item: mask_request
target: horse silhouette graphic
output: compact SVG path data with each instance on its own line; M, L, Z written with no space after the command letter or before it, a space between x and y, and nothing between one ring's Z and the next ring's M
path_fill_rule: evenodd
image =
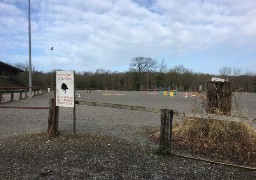
M66 92L66 91L68 88L66 84L64 83L62 83L61 88L64 92L65 94Z

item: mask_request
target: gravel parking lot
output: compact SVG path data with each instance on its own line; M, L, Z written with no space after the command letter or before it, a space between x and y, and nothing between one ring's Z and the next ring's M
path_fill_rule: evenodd
M45 134L47 127L48 110L31 110L9 109L0 109L1 120L0 121L0 137L1 169L0 177L4 179L89 179L242 179L255 179L256 175L255 171L250 171L214 164L210 164L205 162L175 157L164 158L152 155L152 150L158 146L147 139L149 128L159 127L160 121L160 115L157 113L127 110L104 107L98 107L82 105L76 105L77 127L77 136L70 136L73 131L72 108L60 108L60 114L59 127L61 135L55 139L48 141ZM89 93L85 91L76 91L81 97L76 99L81 100L121 104L174 109L180 112L190 112L195 104L194 97L185 98L185 93L178 94L174 97L166 97L161 94L148 94L144 92L96 91ZM3 105L24 106L48 106L52 94L49 93L28 99L6 103ZM255 94L244 94L248 100L246 107L251 116L253 116L254 110L251 114L251 109L255 109ZM64 154L72 159L65 159ZM33 146L39 142L40 146ZM110 149L108 144L113 145ZM29 170L22 171L24 168Z

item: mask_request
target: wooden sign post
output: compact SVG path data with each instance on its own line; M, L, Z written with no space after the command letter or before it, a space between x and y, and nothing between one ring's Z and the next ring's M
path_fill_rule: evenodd
M76 124L75 117L75 97L74 80L74 76L75 72L73 71L56 71L56 106L67 107L73 107L73 130L74 134L76 133L76 129L75 122Z

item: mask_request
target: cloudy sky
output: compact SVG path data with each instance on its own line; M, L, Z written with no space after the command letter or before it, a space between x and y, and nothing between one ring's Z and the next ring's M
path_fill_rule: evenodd
M56 69L81 71L93 71L100 69L115 71L127 71L132 58L139 56L150 57L159 61L165 61L169 69L177 65L182 65L197 72L218 74L220 68L227 66L241 69L243 73L248 72L256 72L256 0L251 0L31 0L32 55L32 63L38 70L47 72ZM28 63L28 0L0 0L0 61L11 64Z

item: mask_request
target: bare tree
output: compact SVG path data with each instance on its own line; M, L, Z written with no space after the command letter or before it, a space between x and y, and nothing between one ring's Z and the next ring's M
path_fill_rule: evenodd
M173 68L169 70L169 72L173 72L179 75L187 73L191 73L192 71L187 68L186 69L183 65L179 65L177 66L176 66Z
M222 76L230 76L232 72L232 69L229 67L226 66L219 69L219 74Z
M13 66L24 71L27 71L28 69L28 65L23 63L18 63Z
M142 74L146 72L147 74L147 90L148 88L148 73L150 72L154 72L158 67L158 62L149 57L136 57L132 59L132 63L130 65L130 70L133 71L137 72L139 75L139 79L137 79L135 83L137 84L137 90L139 90L141 86L142 82Z
M159 72L163 73L166 72L167 68L167 66L165 62L163 61L165 60L162 60L158 68L159 68Z
M239 76L241 73L241 69L239 68L233 68L233 72L234 76Z
M172 86L176 86L180 89L184 90L184 88L188 89L192 84L191 85L192 80L192 76L193 76L192 70L191 70L187 68L182 65L179 65L169 70L169 85Z
M96 70L96 74L105 74L107 72L103 69L101 68Z
M153 71L158 67L158 62L149 57L136 57L132 59L132 63L130 65L130 69L134 71L136 71L140 73L144 72Z

